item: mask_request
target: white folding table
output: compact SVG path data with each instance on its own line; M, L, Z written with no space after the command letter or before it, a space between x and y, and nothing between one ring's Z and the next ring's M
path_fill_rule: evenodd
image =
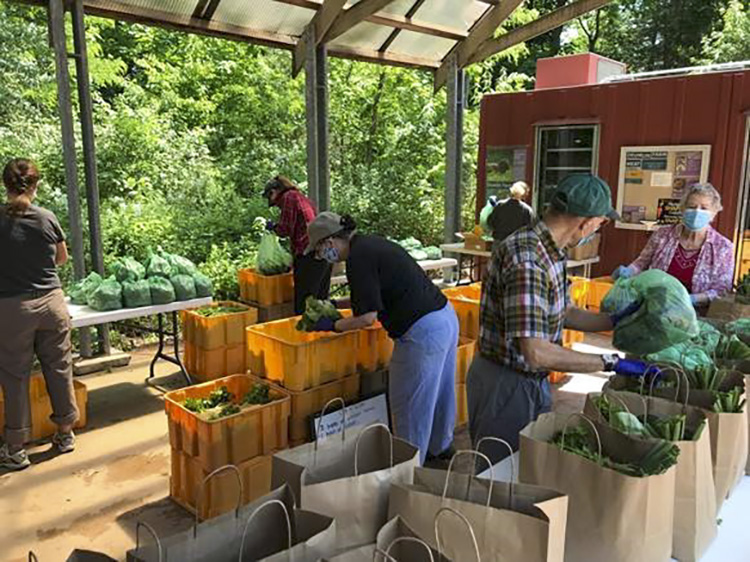
M433 271L443 269L450 269L455 267L458 265L458 261L453 258L443 258L436 260L426 260L417 262L420 267L425 271ZM347 278L345 274L338 275L331 278L331 286L344 285L347 283Z

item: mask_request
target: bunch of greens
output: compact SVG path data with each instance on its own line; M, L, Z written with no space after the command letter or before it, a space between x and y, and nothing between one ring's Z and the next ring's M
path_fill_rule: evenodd
M92 272L85 278L73 284L69 290L69 295L73 304L80 305L86 305L90 295L103 281L102 277L97 272Z
M329 301L318 300L310 296L306 300L306 306L304 314L295 327L299 331L313 331L316 323L322 318L330 318L335 322L343 317L337 308Z
M182 274L172 275L170 279L174 289L176 300L181 301L190 300L196 298L196 287L194 279L190 275Z
M292 256L281 245L279 239L275 234L268 232L263 235L258 249L257 260L257 268L260 273L267 276L283 274L290 270L292 262Z
M238 413L242 410L238 405L232 403L226 404L220 407L219 411L211 413L208 419L210 420L214 420L233 415Z
M736 387L728 391L717 391L713 393L714 399L713 410L717 413L742 413L745 403L742 388Z
M729 336L721 336L721 337L715 350L715 355L717 359L732 361L742 361L750 359L750 347L742 341L740 339L737 335L731 335Z
M244 307L220 306L208 306L193 310L194 313L206 318L215 317L226 315L246 312L248 309Z
M230 392L226 386L223 386L211 392L207 398L189 398L184 401L183 406L187 409L196 413L200 413L219 406L230 404L234 399L234 395Z
M243 400L243 404L256 405L266 404L272 401L270 395L270 389L269 385L261 383L255 383L252 387L246 394Z
M436 260L442 258L442 252L438 247L432 246L425 247L419 240L413 237L410 237L400 241L396 240L392 240L404 249L415 261Z
M633 436L662 439L669 441L678 441L692 438L686 432L686 415L682 414L664 417L649 416L644 420L627 411L615 401L611 400L608 395L603 394L592 399L592 401L604 418L614 430ZM699 435L692 435L693 440Z

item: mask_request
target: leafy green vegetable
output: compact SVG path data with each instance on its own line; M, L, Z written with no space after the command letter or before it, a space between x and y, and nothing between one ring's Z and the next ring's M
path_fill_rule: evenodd
M175 301L176 299L174 288L171 282L167 278L159 276L148 277L152 303L156 305L168 304Z
M209 394L208 401L211 407L215 407L221 404L229 403L234 399L234 395L230 392L226 386L223 386L213 391Z
M226 404L217 412L212 414L209 418L209 420L214 420L240 413L241 409L239 405L233 404Z
M248 309L244 307L218 306L214 306L212 307L208 306L193 310L194 313L204 317L216 317L231 314L246 312Z
M257 268L260 273L268 276L282 274L289 271L292 263L292 256L281 245L278 238L275 234L268 232L262 236L258 251L257 262Z
M158 253L154 253L150 255L147 267L147 275L149 278L158 276L163 277L168 279L172 274L172 267L167 259Z
M337 308L329 301L318 300L310 296L306 300L306 306L304 314L296 326L297 331L312 331L315 325L321 318L326 317L336 321L343 317Z
M196 297L200 298L212 296L213 291L212 282L206 275L196 272L193 276L196 292Z
M80 305L86 305L90 294L102 283L103 279L98 273L92 272L85 278L73 284L68 293L73 304Z
M148 280L142 279L138 281L126 281L122 283L123 302L126 308L134 308L146 306L150 306L152 303L150 287Z
M738 360L740 361L750 359L750 347L741 341L738 336L734 335L729 336L721 336L715 352L717 359L734 360Z
M428 259L429 259L427 252L421 249L416 249L408 252L411 257L416 261L424 261Z
M743 396L743 389L736 387L731 390L725 392L717 391L713 393L714 397L713 411L717 413L742 413L745 403Z
M270 386L262 383L255 383L252 387L246 394L243 400L243 404L257 405L258 404L266 404L271 402L270 393Z
M87 301L88 306L98 311L105 311L121 309L123 305L122 300L122 287L118 281L112 276L101 282L89 295Z
M187 275L192 277L197 273L197 269L194 263L190 260L182 256L174 254L164 253L163 257L171 266L173 275Z
M192 412L199 413L205 410L206 408L205 400L198 398L187 398L183 403L184 407Z
M145 267L136 260L130 257L123 257L115 261L112 266L112 271L118 282L123 283L127 281L132 282L139 281L145 277Z
M174 288L176 300L181 301L190 300L196 298L196 293L195 280L189 275L180 274L171 276L170 280Z

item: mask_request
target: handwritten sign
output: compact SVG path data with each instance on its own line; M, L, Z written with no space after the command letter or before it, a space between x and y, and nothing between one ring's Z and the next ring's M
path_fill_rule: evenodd
M346 415L346 428L349 429L358 426L364 427L376 423L383 423L390 428L388 405L386 393L382 393L345 407ZM341 433L343 425L343 409L323 415L322 421L323 425L320 431L321 417L319 413L314 416L313 423L314 435L325 438Z

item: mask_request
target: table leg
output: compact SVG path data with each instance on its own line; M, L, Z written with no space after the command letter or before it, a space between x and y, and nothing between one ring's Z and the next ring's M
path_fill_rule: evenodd
M174 356L170 356L164 353L165 337L166 333L164 329L164 316L162 312L157 315L158 323L158 331L159 345L157 351L150 364L150 371L146 383L162 391L166 391L151 382L155 375L155 364L160 359L164 360L178 366L188 385L192 385L193 381L185 369L181 361L179 351L179 330L177 312L173 310L172 315L172 331L174 352Z

